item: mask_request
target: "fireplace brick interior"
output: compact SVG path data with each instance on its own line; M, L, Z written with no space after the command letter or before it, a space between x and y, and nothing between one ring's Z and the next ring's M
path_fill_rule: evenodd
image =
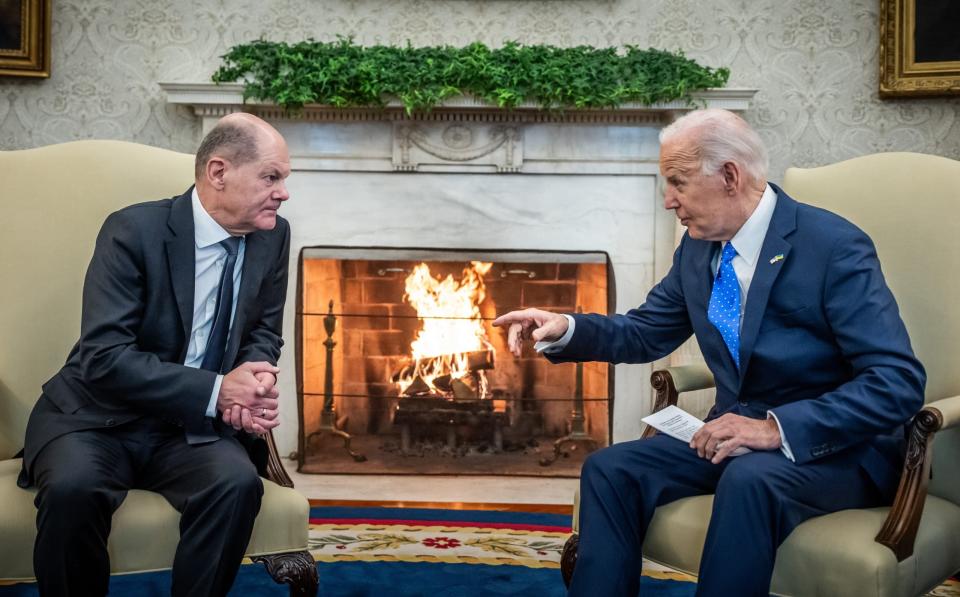
M323 257L313 257L308 248L301 259L299 309L299 400L303 415L300 463L302 472L404 473L577 475L586 450L576 450L545 467L538 461L554 453L553 443L570 432L577 364L552 365L528 347L518 360L506 350L506 332L490 324L497 315L513 309L534 307L561 312L608 312L608 263L575 255L544 253L534 261L507 261L501 253L483 278L486 296L478 305L488 340L495 351L495 365L486 372L490 392L483 406L502 411L499 448L493 441L492 420L480 416L445 425L407 427L406 446L401 442L402 426L396 423L399 402L405 399L391 378L410 358L411 344L421 326L416 310L404 300L406 275L420 262L428 263L432 277L460 279L471 259L484 260L483 252L465 258L461 250L448 256L432 254L433 259L386 259L355 258L355 250L325 250ZM609 407L612 385L607 364L583 364L584 429L602 447L609 443ZM342 439L321 431L327 351L324 323L332 300L336 324L333 354L333 393L337 427L350 435L353 449L364 454L365 462L357 462L344 451Z

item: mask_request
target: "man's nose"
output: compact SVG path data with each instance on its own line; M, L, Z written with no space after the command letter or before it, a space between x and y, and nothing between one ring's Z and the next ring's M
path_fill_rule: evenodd
M281 201L285 201L289 199L289 192L287 187L285 181L281 181L276 191L274 196L277 200Z
M665 209L676 209L679 205L678 201L677 201L675 192L669 187L666 187L664 194L664 205Z

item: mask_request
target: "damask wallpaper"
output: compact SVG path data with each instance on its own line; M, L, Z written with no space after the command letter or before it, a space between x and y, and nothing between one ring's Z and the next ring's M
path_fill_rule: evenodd
M84 138L116 138L192 152L198 143L199 125L187 109L168 106L158 81L207 81L228 46L259 37L291 41L312 37L325 40L348 34L361 43L465 44L477 40L496 46L507 40L562 45L590 44L597 46L632 44L679 50L707 65L731 67L730 86L759 88L755 104L747 115L772 148L771 179L778 180L788 165L813 166L876 151L907 150L960 158L960 99L879 100L878 95L878 0L511 0L54 0L52 77L47 81L0 79L0 149L26 148Z

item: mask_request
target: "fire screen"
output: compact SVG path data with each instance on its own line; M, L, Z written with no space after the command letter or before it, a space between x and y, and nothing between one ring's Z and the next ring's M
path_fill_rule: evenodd
M506 350L506 331L490 325L497 315L514 309L534 307L561 312L608 312L610 305L609 262L605 253L315 247L302 250L298 278L297 349L298 398L301 431L297 454L300 471L314 473L494 474L576 476L586 454L609 443L612 376L609 365L598 363L552 365L528 347L519 359Z

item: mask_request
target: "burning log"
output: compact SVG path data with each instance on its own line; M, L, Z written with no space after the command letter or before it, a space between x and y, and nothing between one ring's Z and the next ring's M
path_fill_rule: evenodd
M392 382L397 383L402 380L411 378L423 372L429 372L434 368L436 363L455 363L461 355L466 355L466 371L471 372L495 368L495 350L482 350L465 353L450 354L418 359L409 359L400 366L391 377Z
M451 374L446 374L434 378L433 382L433 386L437 389L443 392L449 393L453 391L451 384L453 380Z
M430 385L425 382L421 376L417 376L409 386L404 390L403 395L410 396L428 394L432 391Z
M481 370L492 369L495 367L495 351L491 350L483 350L479 351L474 351L467 353L467 369L472 372Z
M475 400L479 398L477 390L466 382L468 378L452 379L451 386L455 400Z

